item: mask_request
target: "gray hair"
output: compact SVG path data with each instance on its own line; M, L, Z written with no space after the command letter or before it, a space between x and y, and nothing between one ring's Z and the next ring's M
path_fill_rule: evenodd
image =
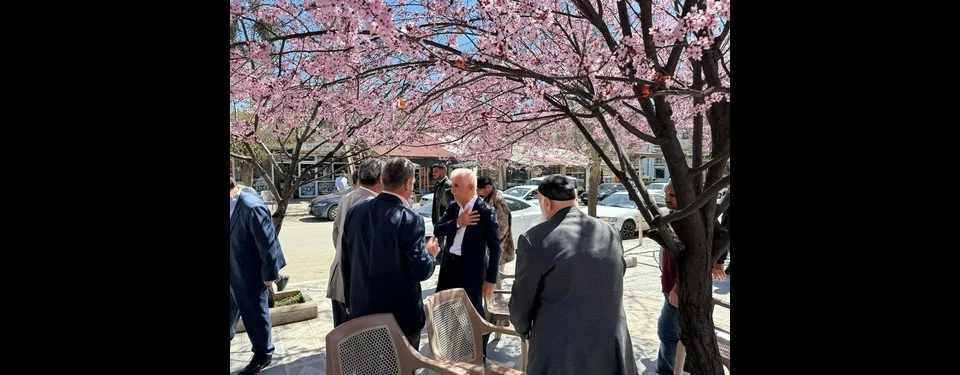
M370 158L363 161L360 165L358 171L358 179L361 185L368 186L375 185L383 170L384 166L384 162L379 159Z
M451 180L455 181L459 178L466 178L468 183L470 183L472 187L477 188L477 176L475 172L471 169L467 168L458 168L452 172L451 176Z
M401 187L406 181L415 177L415 164L406 158L398 157L387 161L382 170L382 178L384 190L394 190Z

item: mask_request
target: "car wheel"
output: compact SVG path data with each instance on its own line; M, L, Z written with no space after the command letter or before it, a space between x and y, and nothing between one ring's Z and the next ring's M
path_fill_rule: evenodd
M330 207L328 211L328 217L331 221L335 221L337 219L338 213L338 205L333 205L335 206Z
M622 225L620 230L621 238L626 239L631 238L636 232L636 223L632 220L626 220Z

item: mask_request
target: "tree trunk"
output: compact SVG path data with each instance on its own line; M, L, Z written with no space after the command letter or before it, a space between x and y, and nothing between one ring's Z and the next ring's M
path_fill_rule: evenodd
M702 230L689 232L682 262L679 267L679 279L681 292L679 296L679 315L681 331L681 339L688 352L687 360L690 364L691 374L702 374L723 375L724 373L717 344L713 318L713 290L710 270L712 266L709 243ZM695 219L684 219L684 225L689 221L700 221Z
M596 213L598 200L598 187L600 183L601 173L601 162L599 154L592 148L590 150L590 158L588 184L588 214L592 217L597 217Z
M283 219L286 213L290 198L288 197L282 197L277 199L277 208L275 212L272 216L276 234L279 239L279 233L281 229Z
M241 180L243 185L248 186L253 186L253 171L254 167L252 163L245 161L240 161L240 174Z

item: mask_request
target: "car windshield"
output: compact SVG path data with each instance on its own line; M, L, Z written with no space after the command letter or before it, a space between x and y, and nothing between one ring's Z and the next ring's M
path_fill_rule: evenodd
M666 184L664 183L654 183L647 186L648 191L649 190L663 190Z
M636 209L637 207L635 203L631 200L627 194L613 194L598 203L599 205L606 206L623 208Z

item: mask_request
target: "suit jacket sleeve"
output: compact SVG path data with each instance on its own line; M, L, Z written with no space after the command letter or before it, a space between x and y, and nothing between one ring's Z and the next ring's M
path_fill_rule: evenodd
M351 265L350 237L348 233L344 233L341 237L340 249L341 249L340 269L342 281L342 285L344 296L344 305L349 309L350 295L350 283ZM349 223L352 212L347 211L344 223Z
M541 275L538 265L537 255L525 232L519 237L516 262L516 277L511 290L511 298L509 304L510 320L516 330L522 338L528 339L536 313Z
M446 212L434 227L434 235L439 236L454 236L458 228L456 220L459 215L459 205L450 205L446 210Z
M408 215L407 222L413 225L414 230L401 230L401 250L406 261L409 272L414 280L422 281L430 278L435 270L435 262L432 256L426 251L425 244L425 230L423 218L419 215L415 215L405 211L404 215Z
M496 283L498 278L499 265L499 261L502 249L499 234L500 229L497 217L496 212L491 206L487 206L486 216L488 217L487 224L484 228L483 236L489 253L489 258L485 278L486 282L492 283Z
M339 237L340 227L340 223L342 219L341 216L345 216L346 213L341 211L340 215L334 220L332 234L332 241L336 249L340 245L336 243ZM345 204L348 197L343 197L345 198L341 201L340 208L346 207Z
M279 270L285 265L280 262L281 255L281 248L275 232L273 221L268 209L262 205L252 206L250 212L249 225L249 229L253 236L262 261L261 276L263 281L276 281L279 277Z

